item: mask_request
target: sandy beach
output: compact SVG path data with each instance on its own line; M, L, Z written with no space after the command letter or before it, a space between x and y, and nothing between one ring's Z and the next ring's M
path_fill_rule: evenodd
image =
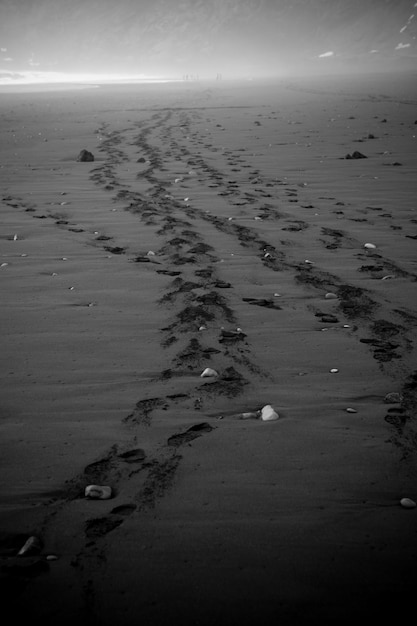
M417 86L415 74L298 78L275 81L209 81L55 89L0 88L0 115L1 452L0 539L2 606L32 623L55 624L163 626L174 623L206 626L351 624L360 619L405 616L414 606L417 547L417 509L401 506L403 497L417 502L416 356L417 306ZM111 498L101 500L84 496L88 485L111 486ZM277 420L262 421L261 410L270 404ZM30 552L17 554L30 536L39 541ZM77 161L81 149L93 153L94 162ZM200 376L207 367L214 376Z

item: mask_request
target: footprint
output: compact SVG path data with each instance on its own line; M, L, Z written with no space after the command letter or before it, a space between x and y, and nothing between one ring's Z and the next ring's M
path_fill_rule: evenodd
M146 455L143 449L138 448L136 449L132 449L118 455L122 460L128 463L134 463L141 462L145 459Z
M126 516L130 515L136 510L136 506L132 504L125 504L117 506L110 511L111 514Z
M122 524L123 520L111 519L107 517L101 518L96 518L88 520L85 525L85 533L88 539L97 539L111 532L121 524Z
M203 434L207 432L211 432L214 428L206 422L194 425L182 433L175 434L168 438L167 445L174 446L178 446L191 441L199 437Z

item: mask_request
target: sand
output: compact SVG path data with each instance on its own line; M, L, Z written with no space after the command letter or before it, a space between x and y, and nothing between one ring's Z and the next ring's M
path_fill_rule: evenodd
M284 80L269 84L258 81L105 86L91 89L2 90L0 96L1 254L1 501L0 536L2 608L10 604L14 615L42 624L219 624L352 624L355 620L403 615L414 605L417 509L402 508L400 498L416 499L416 379L417 97L415 76L377 76ZM85 499L86 485L112 486L111 500ZM21 557L17 553L30 535L40 539L40 549ZM280 415L277 421L260 421L258 412L268 403ZM82 148L94 153L94 162L76 161ZM215 378L200 377L206 367L216 370ZM389 405L384 399L390 391L400 395ZM356 150L368 158L347 159Z

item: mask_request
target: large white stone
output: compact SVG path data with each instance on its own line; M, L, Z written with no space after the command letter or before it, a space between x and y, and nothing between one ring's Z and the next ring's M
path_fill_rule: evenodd
M261 420L264 421L273 421L279 419L279 415L278 414L273 408L271 405L265 405L261 410Z

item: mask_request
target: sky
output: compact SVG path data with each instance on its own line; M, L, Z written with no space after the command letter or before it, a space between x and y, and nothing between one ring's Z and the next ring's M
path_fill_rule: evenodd
M94 73L105 75L133 75L210 78L220 74L225 77L279 76L294 73L363 71L417 69L417 3L413 0L117 0L0 0L0 72L3 76L21 72Z

